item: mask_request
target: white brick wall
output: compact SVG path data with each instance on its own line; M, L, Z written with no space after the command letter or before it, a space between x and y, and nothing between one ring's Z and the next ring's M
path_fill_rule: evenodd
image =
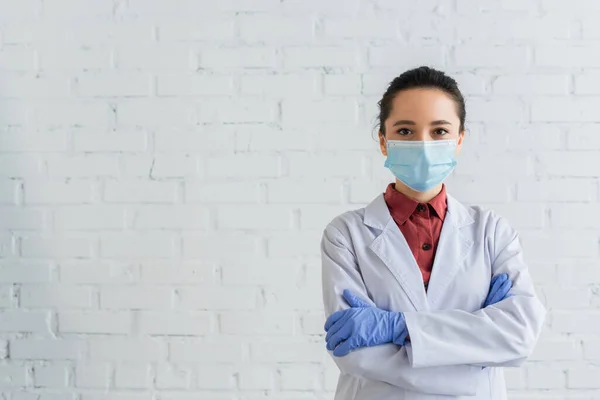
M506 371L511 400L600 399L600 181L600 2L589 0L218 0L0 0L0 375L0 399L5 400L303 400L332 399L338 372L323 348L318 239L324 226L337 213L364 205L391 180L372 137L377 102L389 81L406 68L427 64L441 68L457 78L467 98L468 132L465 151L448 189L463 201L495 208L519 229L540 295L550 312L538 347L524 368Z

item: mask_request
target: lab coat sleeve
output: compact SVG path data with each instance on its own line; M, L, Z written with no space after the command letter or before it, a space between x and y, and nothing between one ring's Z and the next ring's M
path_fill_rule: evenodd
M406 347L412 367L425 367L469 364L487 366L520 366L532 352L541 332L546 312L544 307L538 299L527 267L523 259L522 248L517 234L502 217L491 229L492 235L489 247L491 255L493 276L506 272L512 281L511 296L498 303L473 312L458 310L423 312L406 312L405 315L411 343Z
M342 373L366 379L384 382L398 387L417 392L438 395L475 396L481 375L481 367L470 366L434 367L416 369L411 367L405 348L392 344L378 346L358 349L343 357L336 357L330 354ZM340 231L330 224L325 230L321 245L324 306L327 316L338 310L349 308L342 296L344 289L349 289L367 301L375 305L369 298L354 255Z

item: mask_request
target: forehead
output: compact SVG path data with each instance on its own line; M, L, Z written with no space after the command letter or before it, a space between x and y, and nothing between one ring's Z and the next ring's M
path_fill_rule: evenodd
M397 118L408 119L424 119L437 120L441 119L452 120L458 120L457 108L453 99L446 93L437 89L430 89L418 88L414 89L404 90L398 93L394 98L392 102L392 109L390 113L390 118L399 119Z

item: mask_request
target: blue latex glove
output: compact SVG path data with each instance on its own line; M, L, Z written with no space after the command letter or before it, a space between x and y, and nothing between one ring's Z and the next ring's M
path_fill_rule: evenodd
M355 349L363 347L369 347L389 343L403 345L408 334L404 315L400 312L392 312L380 309L372 306L353 294L350 290L344 290L343 297L352 308L336 312L328 318L325 325L327 349L333 351L333 355L339 357L345 356Z
M509 292L512 287L512 281L509 279L508 274L504 273L493 277L490 286L490 290L482 308L484 308L488 306L499 302L505 299L510 296Z

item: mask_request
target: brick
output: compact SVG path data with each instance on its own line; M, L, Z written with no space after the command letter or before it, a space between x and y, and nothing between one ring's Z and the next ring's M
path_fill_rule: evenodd
M327 224L336 217L350 210L354 209L354 207L340 206L310 205L301 206L300 213L300 225L302 229L317 230L324 229Z
M342 200L343 186L342 180L331 180L323 182L316 182L297 179L295 180L276 181L267 183L267 199L269 203L301 204L306 203L317 204L326 204L328 203L337 204Z
M166 129L154 133L155 141L155 149L161 153L168 153L180 157L184 154L195 153L223 153L235 150L236 130L230 127L220 124L215 126L207 125L201 126L200 129L196 128L190 129L181 128L177 129ZM247 131L244 127L243 131Z
M241 75L240 88L242 94L253 96L266 96L272 98L285 98L288 93L294 93L294 98L314 99L319 98L321 94L320 81L319 76L311 71L303 71L298 73L262 74Z
M20 239L21 243L21 256L25 258L81 258L90 258L96 245L96 239L90 236L81 236L58 234L53 235L35 236L25 236Z
M595 110L591 105L598 97L581 97L567 98L569 97L551 98L539 98L532 102L531 107L532 121L563 122L597 122L598 119Z
M0 208L0 229L11 230L42 230L46 225L46 217L44 211L41 209L33 207L21 207L5 206Z
M132 234L122 234L118 233L110 234L106 234L101 237L100 250L101 257L126 259L147 258L169 258L174 254L175 248L175 238L173 234L160 232L162 233Z
M169 360L175 363L195 363L199 360L207 360L210 364L210 368L215 367L215 363L237 363L241 362L244 356L244 346L237 338L228 339L223 336L219 336L216 340L201 340L196 338L192 339L179 340L171 342L169 348ZM200 380L204 379L201 375Z
M244 97L236 100L222 100L214 99L210 102L201 102L198 107L198 120L202 123L271 123L276 121L278 116L278 104L274 101L264 99L260 97Z
M323 79L324 92L327 95L358 96L361 92L361 79L359 75L339 74L341 75L325 75Z
M34 68L35 54L33 50L27 48L17 47L4 47L0 52L0 70L5 71L29 71ZM2 8L6 10L6 7Z
M159 74L157 80L157 94L160 96L208 96L231 95L233 92L233 81L231 76L187 74L175 74Z
M57 209L54 213L54 225L57 230L119 230L124 228L128 219L126 210L123 206L99 205L88 205L84 206L68 206Z
M92 292L90 288L86 287L66 285L59 285L53 284L52 286L30 285L22 285L20 291L20 303L21 307L30 308L56 308L60 309L85 308L92 308Z
M118 203L172 203L176 201L178 194L178 186L176 182L164 182L139 179L140 180L129 180L111 181L106 183L104 189L104 198L107 202Z
M475 4L471 4L469 9L465 9L466 18L459 18L456 24L457 36L465 42L492 45L497 44L512 45L516 43L539 43L545 41L570 39L573 32L571 21L565 19L555 15L549 15L541 17L534 17L523 12L516 13L510 12L518 2L514 0L510 0L511 5L507 6L505 1L498 2L494 5L490 2ZM473 9L478 6L482 8L491 8L490 12L477 14L477 18L471 18ZM472 21L468 25L467 21Z
M0 366L0 388L16 388L25 387L27 384L26 368L22 366Z
M210 182L194 180L186 180L184 189L185 195L185 203L216 204L246 204L259 203L261 190L259 183L251 181L221 182Z
M596 366L581 366L577 367L571 368L567 371L567 387L575 389L596 389L600 388L600 381L597 379L600 373L600 369Z
M564 370L559 367L555 366L542 365L536 366L532 365L527 367L528 387L532 389L557 389L564 388L566 384L566 375Z
M36 76L28 76L21 73L12 73L8 72L4 81L0 83L1 96L4 98L35 98L66 97L70 95L69 78L62 74L40 74ZM37 138L43 142L47 135L41 135ZM55 147L61 143L54 143ZM54 136L50 134L49 137Z
M151 389L151 365L144 363L128 363L126 364L119 364L115 370L115 387L129 389Z
M526 105L517 99L513 99L497 97L490 99L480 98L473 98L466 100L469 104L469 112L471 117L471 121L490 123L500 122L504 123L508 122L513 123L523 122L528 120L528 110Z
M307 178L312 177L320 179L327 178L354 178L362 176L365 172L363 155L359 154L347 153L349 154L303 154L290 154L286 157L289 164L289 175L293 178Z
M79 260L75 261L65 261L61 262L59 267L60 281L64 283L102 284L107 283L130 283L138 279L138 275L134 266L126 263L112 263L108 261L88 260Z
M429 65L435 68L441 68L445 63L445 50L440 46L415 46L398 45L394 46L384 46L370 47L369 52L368 61L370 66L378 68L380 67L413 68L416 64L425 65Z
M100 388L108 389L109 385L109 377L111 372L108 365L101 363L87 363L83 364L78 364L75 369L75 386L79 388L89 388L102 389Z
M125 158L124 165L125 176L133 178L149 178L153 180L160 180L163 178L188 178L195 177L199 174L198 167L199 162L197 158L189 155L163 155L132 155Z
M95 70L107 69L110 67L111 53L109 49L105 47L85 48L80 48L68 45L49 44L37 50L41 71L59 71L63 72L68 71Z
M301 319L301 323L302 331L305 335L322 335L324 331L325 315L321 312L307 312L302 315Z
M305 364L297 364L299 365L287 366L282 366L279 371L281 375L281 388L284 390L320 390L321 367L319 365Z
M286 69L322 68L323 67L358 67L359 54L356 48L348 46L314 46L310 47L304 46L292 46L284 48L283 54L283 61Z
M204 390L208 389L219 390L231 390L236 387L235 370L230 366L213 366L209 367L200 367L198 371L197 380L197 387Z
M558 333L567 333L590 334L597 332L600 327L600 313L596 311L586 310L581 309L576 311L553 311L552 316L552 331Z
M23 185L24 204L73 204L90 203L93 201L95 192L95 183L91 180L59 180L53 179L49 180L33 179L27 179ZM13 185L17 185L14 181ZM13 187L12 190L17 189Z
M171 44L133 45L119 46L116 50L116 66L120 70L168 71L166 70L191 71L195 66L193 51L189 44Z
M577 257L596 256L597 252L597 243L593 237L587 237L576 234L572 231L567 230L555 231L526 231L522 230L520 234L523 246L526 250L529 257L533 259L540 256L543 260L555 257Z
M596 151L556 151L554 152L546 152L538 154L539 165L544 174L551 177L563 178L564 177L591 178L596 176L592 169L586 168L580 166L590 165L600 156L600 152Z
M284 15L299 16L311 16L316 14L320 15L341 17L339 16L353 16L357 14L360 2L357 0L333 0L326 2L315 0L285 0L281 5L281 10Z
M66 388L68 381L68 366L59 364L53 365L35 365L33 368L33 377L34 385L39 388L46 388L59 389Z
M261 124L251 126L237 133L236 138L236 149L243 150L261 152L267 152L287 150L296 150L303 151L313 148L314 136L306 134L305 130L292 128L286 129Z
M14 303L16 306L16 299L17 298L13 299L13 291L12 286L0 286L0 308L12 308Z
M153 312L145 311L140 313L140 333L150 335L164 335L179 336L200 335L208 333L211 329L212 322L211 317L207 312Z
M280 313L269 311L247 311L245 312L224 312L219 315L221 333L228 335L261 336L269 335L270 336L284 336L293 335L294 331L294 317L288 313Z
M257 308L259 297L259 288L234 286L230 287L226 286L214 286L210 287L194 286L192 287L185 287L178 289L179 299L179 309L188 310L251 310Z
M220 206L217 210L217 224L220 229L279 229L283 230L292 229L293 209L287 206L247 206L237 205L235 206Z
M243 390L272 390L274 387L274 372L270 367L256 366L251 368L243 368L239 373L239 387Z
M162 13L158 26L158 37L161 42L197 41L218 42L233 42L236 34L234 20L214 18L208 19L188 21L181 18L166 18L165 13ZM142 2L138 1L139 5L147 6L149 2ZM169 5L169 11L173 11L173 7Z
M170 365L160 364L156 370L156 386L160 389L185 389L190 387L191 373L189 370Z
M207 284L214 283L216 279L216 267L210 264L203 263L202 261L196 262L186 262L180 265L172 265L168 262L152 262L142 263L141 268L141 281L147 283L155 283L164 284L168 283L189 284L200 283Z
M538 342L534 351L530 358L531 361L543 361L547 362L580 360L582 357L582 348L580 343L572 339L556 338L548 338L542 337Z
M147 148L147 136L146 132L140 131L121 131L119 132L96 132L92 133L84 132L76 132L73 136L74 149L79 152L144 152Z
M247 68L275 68L278 64L278 55L274 48L270 47L230 47L228 48L207 48L200 51L200 67L210 69Z
M59 331L62 333L87 333L110 334L129 334L131 325L131 313L124 311L119 312L88 310L86 311L59 311L58 320Z
M98 17L110 17L114 11L111 3L99 3L92 0L85 0L81 1L75 0L46 0L43 5L43 13L46 18L69 18Z
M600 218L600 206L593 204L557 204L550 207L550 216L551 226L555 228L586 229L595 229L596 225L591 222L595 219ZM587 217L579 220L573 218L574 215L580 214L581 213Z
M118 286L102 287L100 290L100 305L101 309L121 310L135 309L150 310L170 309L172 305L173 290L171 288L158 286L145 286L132 287L128 285L126 286Z
M274 178L280 176L280 158L275 155L241 154L231 156L209 157L207 160L207 176L211 178L237 178L241 179L248 178Z
M8 310L7 310L4 310L0 315L0 332L27 332L41 334L48 332L48 313L41 311Z
M492 87L494 93L506 95L568 95L569 91L569 77L566 75L520 75L516 76L500 76L493 82Z
M550 46L546 45L537 46L534 50L535 54L535 65L542 67L569 68L575 68L596 67L600 66L600 54L594 50L595 46L571 44L567 46L563 45L554 44Z
M301 272L301 266L299 262L294 260L274 260L248 257L248 258L234 262L228 262L223 265L221 269L222 279L223 284L228 285L276 285L283 281L291 280L295 281L299 276Z
M152 230L163 229L175 230L186 229L200 230L209 228L210 224L209 210L200 206L183 206L179 205L163 206L157 205L151 206L139 207L136 212L133 226L136 229L143 230L148 229Z
M107 338L94 338L89 341L90 351L90 359L97 361L101 361L105 360L109 361L154 362L166 360L167 356L167 347L166 343L160 340L148 338L125 338L109 337Z
M304 44L313 40L315 35L315 24L313 19L309 18L286 17L254 14L256 15L241 15L237 20L240 35L246 43L257 44L286 44L284 45ZM277 34L272 33L277 32Z
M322 230L312 232L292 233L279 234L268 238L267 247L268 247L267 252L269 257L280 258L288 258L302 256L320 256L320 239L322 235Z
M223 232L218 234L183 234L183 253L185 258L200 259L205 262L224 259L245 259L257 254L259 250L259 242L256 236L240 233L227 233ZM235 252L231 251L231 243L235 243Z
M574 150L600 150L600 141L598 138L598 129L599 125L595 124L581 124L567 130L566 137L567 135L567 148Z
M116 105L116 117L118 126L123 127L155 127L170 128L184 126L190 126L196 123L197 117L196 106L188 100L168 98L137 99L123 99L118 101Z
M597 189L596 182L590 178L565 178L561 179L545 179L538 181L526 181L518 182L517 191L517 200L525 202L583 202L596 200L597 196Z
M0 99L0 106L4 109L7 114L3 119L3 123L8 126L15 127L30 127L34 125L35 110L32 104L20 99Z
M267 342L255 342L251 344L251 356L253 361L260 363L264 362L267 363L273 362L284 363L303 363L322 362L327 356L327 352L323 350L323 346L321 341L315 342L310 342L294 339L295 340L286 339L284 340L270 340Z
M10 357L15 360L48 360L52 361L61 360L75 360L82 359L86 353L88 344L85 340L76 339L15 339L10 341Z
M529 203L522 204L507 203L490 206L496 213L508 219L516 230L524 229L540 229L548 225L546 219L547 209L543 204Z
M81 74L75 77L75 91L78 96L85 97L147 97L151 92L152 79L149 75L140 73L108 72L99 73Z
M70 157L53 157L48 160L48 169L49 173L52 178L72 178L111 177L118 176L119 172L118 158L113 155L96 154L92 155L78 155Z
M397 27L396 19L383 16L376 18L371 18L362 16L358 18L328 18L324 20L323 35L325 38L340 39L370 39L374 40L379 39L398 39L400 36Z

